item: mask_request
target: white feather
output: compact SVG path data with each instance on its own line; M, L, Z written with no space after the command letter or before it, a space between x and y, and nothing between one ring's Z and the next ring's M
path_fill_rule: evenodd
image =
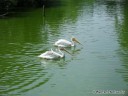
M54 59L63 58L64 56L64 52L63 54L60 50L58 51L62 53L58 53L54 51L51 49L51 51L47 51L44 53L43 53L40 55L38 57L46 59Z
M56 46L63 47L69 47L74 46L74 42L71 42L67 40L63 39L58 39L60 40L56 41L54 45Z

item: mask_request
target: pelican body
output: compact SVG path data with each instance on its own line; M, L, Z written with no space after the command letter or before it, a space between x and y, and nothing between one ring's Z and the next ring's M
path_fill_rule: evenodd
M65 47L70 47L75 46L75 42L81 44L76 38L72 37L71 40L71 41L66 40L64 39L60 39L57 41L56 41L54 45L60 47L64 48Z
M47 52L43 53L37 57L39 57L45 59L53 60L54 59L64 58L65 56L65 54L61 51L62 50L63 50L70 54L66 49L62 49L62 47L61 50L60 49L60 48L58 48L58 52L56 52L51 49L50 51L45 51Z

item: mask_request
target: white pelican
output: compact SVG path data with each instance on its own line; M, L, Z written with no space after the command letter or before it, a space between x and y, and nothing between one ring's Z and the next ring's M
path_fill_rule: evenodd
M70 47L75 46L75 42L81 44L74 36L73 38L72 36L71 41L66 40L64 39L60 39L54 43L55 46L62 47Z
M64 58L65 54L61 50L63 50L70 54L70 52L68 52L66 49L63 48L58 48L58 52L56 52L51 49L50 51L47 51L45 53L43 53L37 57L43 58L43 59L48 59L48 60L58 59L58 58ZM60 50L60 49L62 49Z

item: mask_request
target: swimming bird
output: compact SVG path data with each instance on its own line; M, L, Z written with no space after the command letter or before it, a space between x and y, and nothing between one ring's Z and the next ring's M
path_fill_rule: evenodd
M78 43L82 45L74 36L73 38L72 36L71 41L70 41L64 39L60 39L54 43L55 46L62 47L70 47L75 46L75 43Z
M47 51L38 56L39 57L45 59L51 60L55 59L64 58L65 54L60 50L62 50L70 54L70 52L69 52L64 48L58 48L58 52L52 50L52 49L49 51Z

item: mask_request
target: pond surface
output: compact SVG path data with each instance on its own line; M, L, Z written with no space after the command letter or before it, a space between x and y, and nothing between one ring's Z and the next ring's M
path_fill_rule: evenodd
M16 13L14 16L8 18L0 19L0 96L94 96L99 93L102 94L104 90L108 94L105 96L115 96L115 94L119 96L127 96L128 86L128 10L128 2L120 0L62 0L50 6L45 9L45 18L43 15L43 9L37 9L29 11ZM75 36L84 46L77 44L75 48L67 49L74 55L64 54L66 55L64 59L56 60L55 61L39 59L37 56L46 51L52 49L50 48L56 49L53 45L54 42L61 38L64 38L70 40L71 36Z

